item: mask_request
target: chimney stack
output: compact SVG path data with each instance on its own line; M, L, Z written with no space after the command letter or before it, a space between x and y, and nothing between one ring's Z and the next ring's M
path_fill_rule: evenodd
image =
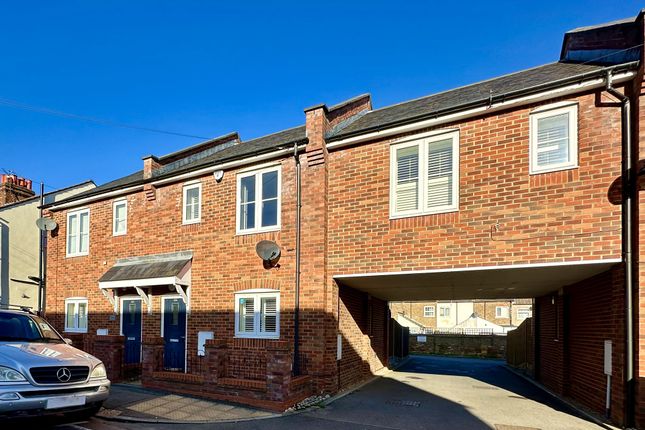
M0 174L0 206L2 206L24 200L32 197L36 194L32 189L32 181L13 174Z

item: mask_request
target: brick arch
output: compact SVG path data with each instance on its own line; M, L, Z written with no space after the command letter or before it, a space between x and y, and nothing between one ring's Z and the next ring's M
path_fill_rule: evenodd
M262 289L281 290L281 282L277 280L271 279L252 279L248 280L242 280L235 283L233 285L234 292L236 292L253 289Z

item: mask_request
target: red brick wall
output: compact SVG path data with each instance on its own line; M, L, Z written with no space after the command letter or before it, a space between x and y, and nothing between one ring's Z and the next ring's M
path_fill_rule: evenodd
M556 293L536 299L537 307L538 367L536 376L539 381L557 393L563 395L601 415L605 413L606 378L604 371L604 340L611 340L613 348L612 361L613 368L611 413L613 422L621 423L623 419L624 395L623 375L624 363L624 317L622 312L624 307L623 265L562 289L562 294Z
M344 387L360 381L387 364L387 342L386 338L387 310L387 303L369 296L365 293L348 287L340 287L340 300L339 330L342 337L342 358L338 364L340 373L339 386Z
M579 102L579 168L569 172L529 175L529 113L536 105L441 127L460 130L460 183L459 212L389 220L390 145L396 137L329 152L329 271L334 274L432 269L451 267L549 262L620 257L620 207L608 202L608 189L620 172L620 116L619 109L595 106L593 93L571 99ZM491 229L498 222L500 230L491 241Z

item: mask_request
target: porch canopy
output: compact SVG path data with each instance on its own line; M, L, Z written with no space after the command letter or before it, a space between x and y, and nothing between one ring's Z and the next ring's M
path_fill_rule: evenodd
M153 289L160 287L168 288L163 292L175 291L180 295L186 305L187 312L189 308L188 288L191 281L192 250L172 253L142 256L119 259L108 271L103 274L99 280L99 287L107 299L113 304L116 313L118 309L118 296L127 289L134 289L148 307L148 312L152 312L150 299Z
M512 265L471 267L413 271L371 273L339 275L333 277L340 286L347 286L367 293L377 298L388 301L464 300L483 299L531 298L542 296L557 291L561 288L601 273L620 263L619 259Z

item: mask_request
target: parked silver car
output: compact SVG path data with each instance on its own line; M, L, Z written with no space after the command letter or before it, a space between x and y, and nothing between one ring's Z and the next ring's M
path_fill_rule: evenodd
M93 356L75 348L66 340L43 318L24 310L8 310L0 309L0 418L47 415L60 413L77 412L88 416L98 412L103 402L109 396L110 384L103 363Z

